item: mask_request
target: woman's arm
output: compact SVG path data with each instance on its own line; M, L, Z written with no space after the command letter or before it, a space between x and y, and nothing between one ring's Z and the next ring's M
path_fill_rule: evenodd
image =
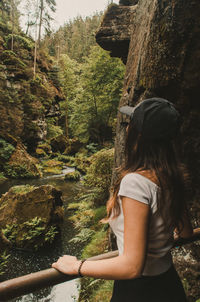
M149 211L149 206L145 204L127 197L122 197L123 210L124 216L124 250L123 254L114 258L110 259L94 261L87 261L83 263L81 270L82 275L91 277L107 279L130 279L135 278L140 276L143 270L146 254L147 237L148 229ZM66 274L76 275L80 264L80 261L75 258L77 257L69 256L62 256L57 262L52 264L52 268L53 267Z

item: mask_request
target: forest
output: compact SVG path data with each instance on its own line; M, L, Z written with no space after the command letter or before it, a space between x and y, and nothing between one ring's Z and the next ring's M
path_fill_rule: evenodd
M187 40L188 33L195 23L188 18L185 32L179 3L172 8L167 4L151 6L148 1L142 0L136 17L137 0L120 0L118 5L109 0L106 12L99 12L85 18L78 16L55 29L53 25L56 8L56 0L0 0L0 195L0 282L36 270L47 269L55 259L67 251L80 258L86 258L107 252L116 248L109 226L100 222L106 215L106 205L110 192L111 181L114 169L122 162L123 145L125 133L117 116L119 104L129 103L133 105L136 100L155 95L161 96L176 102L183 116L184 151L185 161L193 172L191 191L195 200L191 200L193 224L197 228L199 220L199 206L196 200L199 190L197 186L199 176L198 169L199 157L197 100L192 100L196 94L198 64L193 62L194 55L188 59L191 48L190 40L196 42L197 25ZM198 244L190 248L177 248L173 252L189 302L199 302ZM80 289L76 298L72 296L68 301L89 302L109 302L114 282L90 278L81 278ZM53 300L55 288L50 288L26 296L27 301L42 301L47 297ZM158 9L158 15L150 20L153 25L148 28L148 16L153 15L153 9ZM175 26L181 18L179 30L173 30ZM146 30L152 30L154 35L146 34ZM131 39L132 22L135 30ZM173 24L173 17L178 19ZM173 11L174 15L167 16Z

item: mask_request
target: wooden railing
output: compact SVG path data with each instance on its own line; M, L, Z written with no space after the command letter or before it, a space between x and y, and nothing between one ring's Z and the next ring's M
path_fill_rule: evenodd
M77 276L71 276L61 273L54 268L50 268L45 270L33 273L6 281L0 283L0 302L8 301L11 299L27 294L46 287L51 286L77 278ZM181 246L185 244L200 240L200 228L194 230L194 232L192 236L186 239L180 238L182 239L175 239L174 246ZM115 257L118 255L118 251L114 251L103 254L87 259L91 261L98 260L107 259Z

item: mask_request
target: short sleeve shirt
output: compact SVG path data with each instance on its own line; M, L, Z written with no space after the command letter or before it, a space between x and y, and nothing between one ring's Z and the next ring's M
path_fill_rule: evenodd
M129 173L124 176L121 182L119 191L118 195L120 208L120 215L113 219L111 214L109 222L112 229L116 236L119 254L123 254L124 242L124 218L122 204L122 197L128 197L143 203L149 206L151 213L148 233L147 254L144 268L143 275L157 275L162 273L168 270L172 263L171 255L170 250L173 245L173 230L167 231L165 229L164 222L158 210L157 201L159 194L160 189L156 184L147 178L137 173Z

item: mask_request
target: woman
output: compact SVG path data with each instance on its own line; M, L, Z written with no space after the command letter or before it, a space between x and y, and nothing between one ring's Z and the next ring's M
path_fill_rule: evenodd
M144 302L186 302L186 297L181 282L173 266L170 250L173 245L173 237L174 229L180 237L187 237L194 233L188 218L185 203L185 184L179 159L177 138L179 130L179 115L172 104L166 100L159 98L152 98L143 101L135 107L124 106L119 110L131 118L128 126L125 153L125 163L119 179L114 188L114 192L107 205L108 220L117 238L117 243L120 255L111 259L95 261L81 261L72 256L64 256L51 266L66 274L77 274L81 276L87 276L115 280L111 302Z

